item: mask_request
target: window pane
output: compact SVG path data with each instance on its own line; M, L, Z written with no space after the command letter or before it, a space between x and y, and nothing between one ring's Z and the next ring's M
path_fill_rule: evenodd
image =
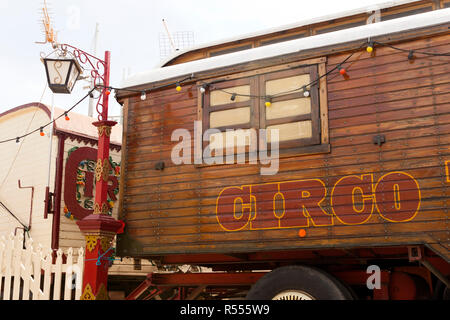
M266 83L266 95L272 96L278 94L298 89L301 89L302 86L307 85L311 82L309 73L297 76L291 77L268 81Z
M280 142L301 139L308 138L312 138L312 121L303 121L301 122L297 122L278 125L271 126L267 127L267 141L271 143L271 130L279 130L279 136Z
M269 120L278 119L293 116L303 115L311 113L311 102L310 98L300 98L298 99L289 100L278 102L272 103L271 107L265 108L266 114L266 119Z
M246 146L253 145L256 149L257 141L256 131L252 129L248 129L244 130L236 130L225 132L213 134L210 137L210 149L216 149Z
M246 85L247 86L242 86L234 87L223 89L224 91L217 90L210 92L210 105L213 106L241 102L250 100L250 97L248 97L250 94L250 86ZM237 95L234 101L231 100L232 93L247 95L247 96L241 96Z
M245 107L243 108L239 108L221 111L213 112L210 113L210 128L215 128L235 125L242 124L246 124L250 122L250 107Z

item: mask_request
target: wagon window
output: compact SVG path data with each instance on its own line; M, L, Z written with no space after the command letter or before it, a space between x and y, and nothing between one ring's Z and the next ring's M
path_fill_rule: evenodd
M261 94L266 97L270 97L271 103L270 107L262 106L260 108L261 119L260 120L260 128L267 129L269 143L271 130L278 130L279 134L280 149L320 144L320 139L318 85L315 80L318 79L317 66L312 66L266 74L260 77Z
M260 147L261 139L259 129L266 129L268 148L271 142L271 132L277 129L279 136L279 142L280 156L329 152L326 88L325 63L308 65L304 64L284 70L280 68L266 72L244 73L245 77L235 78L228 80L213 80L203 94L199 92L202 101L199 106L204 132L210 129L216 129L211 134L204 136L204 146L208 145L215 150L221 149L224 155L229 153L230 148L234 147L234 153L243 152L235 148L245 147L244 152L255 151ZM266 105L267 101L271 101L270 105ZM255 131L257 135L255 140Z
M221 133L214 133L209 136L209 141L211 148L216 149L220 147L225 148L232 145L237 146L246 146L250 144L250 140L246 136L249 128L258 128L258 119L254 117L256 104L251 97L257 94L253 78L244 78L231 81L228 81L215 84L205 96L203 108L203 129L215 129Z

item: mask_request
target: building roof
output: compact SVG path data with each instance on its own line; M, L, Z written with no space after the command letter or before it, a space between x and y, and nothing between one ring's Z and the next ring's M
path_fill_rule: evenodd
M313 49L358 41L366 41L370 38L435 26L450 22L450 8L447 8L400 18L390 20L322 34L278 43L241 51L203 59L166 67L154 69L147 72L143 72L130 76L122 83L122 87L128 88L160 81L183 78L199 72L238 65L243 63L281 56Z
M92 125L93 122L98 121L97 119L71 111L69 114L70 121L66 121L64 116L56 120L54 128L56 132L61 132L87 139L96 140L98 139L98 132L96 127ZM15 112L29 108L41 108L48 116L50 122L51 116L51 107L38 102L34 102L13 108L5 112L0 114L0 118L7 115L11 115ZM117 125L112 128L111 135L111 144L121 146L122 136L122 125ZM54 110L54 119L64 114L65 110L55 107ZM33 130L37 128L32 128ZM45 125L46 123L41 124Z
M380 10L415 2L419 2L421 0L391 0L370 6L366 6L345 11L337 12L332 14L308 19L293 23L275 27L255 32L240 35L211 42L205 43L183 50L178 51L169 57L160 62L156 67L163 67L176 58L187 53L198 50L237 41L242 41L248 39L298 28L319 23L365 13L370 13L375 10Z

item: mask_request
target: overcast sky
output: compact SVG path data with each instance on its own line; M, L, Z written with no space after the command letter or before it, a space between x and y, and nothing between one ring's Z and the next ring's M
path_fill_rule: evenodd
M46 0L51 8L54 28L58 31L58 41L73 45L91 53L93 49L93 40L96 24L99 23L98 57L104 57L104 50L110 50L112 55L111 78L111 85L119 87L125 73L135 73L152 69L161 61L159 37L166 32L162 20L166 21L170 33L188 31L194 34L194 44L198 45L223 39L339 12L389 2L385 0L278 0L274 1L262 0L220 0L153 0L149 1L139 0ZM45 71L40 59L41 51L47 54L52 51L49 44L43 45L34 43L44 39L39 20L42 16L40 10L43 0L0 0L0 85L1 91L0 112L31 102L39 102L46 84ZM88 92L82 87L88 83L79 82L71 95L54 95L55 105L66 110ZM48 88L42 98L42 103L50 105L52 100L52 93ZM119 115L120 107L112 98L110 115ZM87 101L73 111L87 114L88 104Z

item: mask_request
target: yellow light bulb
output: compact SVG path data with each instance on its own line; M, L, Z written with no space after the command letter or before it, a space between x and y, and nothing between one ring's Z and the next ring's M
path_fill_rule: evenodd
M265 104L266 107L271 107L272 103L270 101L266 101Z
M366 49L368 53L372 53L373 51L373 47L372 46L368 46Z
M181 86L182 85L178 84L176 86L176 91L179 92L182 90Z

